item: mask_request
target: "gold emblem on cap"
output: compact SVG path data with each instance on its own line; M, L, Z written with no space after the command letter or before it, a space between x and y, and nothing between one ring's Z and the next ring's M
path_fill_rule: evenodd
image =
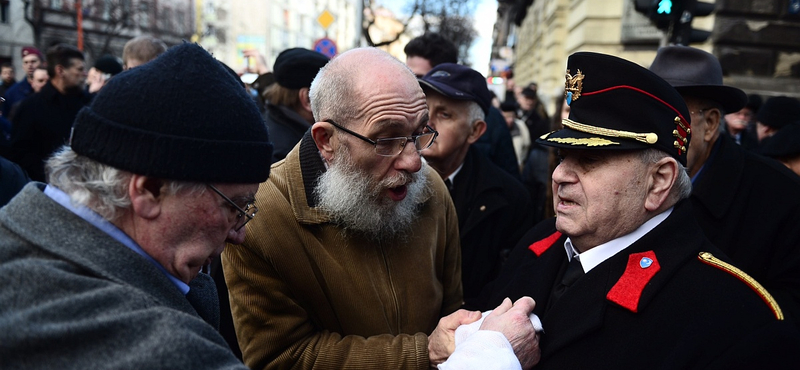
M637 133L592 126L576 122L569 119L562 119L563 126L578 131L605 136L632 139L649 144L655 144L658 140L658 135L654 133Z
M582 89L582 83L585 76L582 73L578 68L576 75L570 75L570 71L568 68L566 72L565 91L565 97L567 101L567 105L570 105L572 101L578 100L581 95Z
M601 146L616 145L620 145L620 143L611 141L607 139L598 137L593 137L591 138L551 138L545 139L548 141L562 143L562 144L579 145L590 147Z
M676 139L672 145L678 150L678 155L680 155L684 152L686 152L686 146L687 142L686 135L690 134L691 131L690 128L685 125L680 117L681 116L675 116L674 120L676 127L672 134Z

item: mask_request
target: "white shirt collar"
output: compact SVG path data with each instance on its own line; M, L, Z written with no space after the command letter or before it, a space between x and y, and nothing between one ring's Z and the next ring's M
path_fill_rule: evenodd
M462 164L451 174L446 178L449 179L452 185L453 183L454 185L454 179L458 173L459 173L463 166L463 161Z
M672 207L667 210L653 217L632 232L590 249L583 253L579 253L572 244L570 238L566 239L564 246L569 262L574 257L579 259L585 273L587 273L596 266L625 249L656 227L670 215L674 207Z

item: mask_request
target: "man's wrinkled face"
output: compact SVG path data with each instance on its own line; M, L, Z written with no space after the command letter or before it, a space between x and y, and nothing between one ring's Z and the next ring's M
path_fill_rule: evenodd
M227 243L240 244L244 241L246 228L235 230L238 211L222 197L210 189L201 192L185 190L166 197L162 206L164 221L156 243L162 247L163 253L148 252L157 260L173 275L187 283L195 278L201 267L208 264L222 253ZM215 184L218 189L241 208L245 208L247 204L254 201L254 195L258 188L258 184Z
M644 222L647 188L646 175L649 167L639 157L639 151L607 150L575 150L559 149L560 164L555 169L552 176L553 197L556 216L556 229L570 237L576 247L583 251L629 233Z
M731 132L737 133L747 128L748 125L753 121L754 115L752 110L747 107L743 107L740 111L728 114L725 115L725 120Z
M423 156L433 164L447 160L456 152L464 151L468 145L467 140L471 133L470 110L469 101L460 101L448 98L434 91L429 90L427 96L427 100L430 117L429 123L432 128L439 132L439 136L430 148L423 150Z
M420 171L412 172L400 171L379 179L359 167L352 158L349 147L342 145L336 149L336 160L329 164L328 170L321 176L315 189L318 199L318 206L333 216L345 229L357 231L374 240L393 237L408 232L410 226L416 219L417 205L428 197L426 177L428 168L425 164ZM399 200L391 196L391 189L403 187L404 197Z

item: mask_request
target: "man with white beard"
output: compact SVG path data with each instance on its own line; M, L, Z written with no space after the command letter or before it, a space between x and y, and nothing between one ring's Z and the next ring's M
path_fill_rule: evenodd
M458 225L455 209L441 178L423 162L419 152L432 144L438 134L429 126L425 96L413 74L405 65L379 49L365 48L342 53L321 69L310 87L310 96L315 123L284 160L273 164L269 181L260 185L255 205L265 211L247 227L248 236L242 246L229 246L222 259L231 301L231 309L244 361L251 369L282 368L308 369L363 368L426 369L445 360L455 348L451 337L457 326L478 320L480 313L458 310L462 303ZM508 325L490 322L481 328L502 332L513 346L537 347L528 316L534 307L530 298L498 306L498 317Z

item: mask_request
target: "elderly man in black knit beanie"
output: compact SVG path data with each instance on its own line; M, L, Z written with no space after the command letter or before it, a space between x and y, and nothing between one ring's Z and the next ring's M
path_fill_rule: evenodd
M157 60L111 79L90 105L80 111L73 126L70 142L46 162L49 184L31 183L0 211L0 313L0 356L3 368L50 369L105 369L244 368L215 329L218 322L217 298L212 279L200 269L219 256L227 243L237 244L245 239L244 225L257 214L253 202L258 183L266 180L270 170L263 162L273 150L260 113L235 76L198 45L186 44L173 48Z

